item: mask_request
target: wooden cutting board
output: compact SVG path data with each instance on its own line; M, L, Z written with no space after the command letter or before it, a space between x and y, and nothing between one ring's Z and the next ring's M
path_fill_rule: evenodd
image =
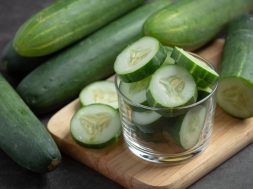
M216 167L241 149L253 141L253 118L244 120L235 119L226 114L219 108L217 108L215 117L213 133L209 147L200 155L188 162L180 165L172 166L159 165L147 162L136 157L128 150L122 139L118 143L103 149L96 150L82 147L75 143L71 137L69 129L70 127L70 120L75 111L79 108L79 101L75 100L55 114L50 120L48 124L48 129L52 135L62 151L71 156L78 161L94 169L109 178L128 188L142 189L158 187L159 188L168 188L172 189L181 188L185 188ZM223 46L223 40L217 40L207 48L197 53L214 64L218 64Z

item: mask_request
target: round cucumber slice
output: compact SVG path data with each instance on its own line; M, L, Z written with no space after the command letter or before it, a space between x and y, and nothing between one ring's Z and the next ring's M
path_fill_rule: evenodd
M119 88L124 95L130 100L135 103L140 104L145 104L147 103L146 92L147 88L149 84L149 82L151 78L149 77L146 78L140 81L131 83L120 82L120 84Z
M217 103L218 103L220 107L233 116L240 118L248 118L253 116L253 90L252 85L245 80L237 77L228 77L230 78L225 78L220 81L219 86L217 92Z
M71 121L71 126L70 130L73 137L78 143L87 147L96 148L101 148L107 145L116 141L119 137L121 133L121 125L118 111L110 106L102 104L93 104L81 108L80 110L75 113Z
M157 132L161 130L161 126L159 124L159 120L160 122L161 115L153 111L149 111L141 112L133 111L132 114L132 121L142 132L147 133L153 133Z
M85 106L96 103L106 104L111 106L116 109L118 109L118 101L116 89L114 83L109 81L97 81L99 82L95 82L85 87L81 92L79 96L80 101L82 106Z
M206 106L200 105L195 107L190 110L185 114L174 118L174 122L173 124L166 127L165 129L175 141L176 143L185 149L189 149L193 147L198 143L202 130L204 126L207 112Z
M208 87L208 86L213 84L218 80L219 76L218 74L205 63L199 59L193 56L187 52L180 48L176 47L175 47L172 53L171 57L174 59L175 59L175 63L183 67L189 71L192 75L196 81L197 85L199 83L199 79L206 81L201 83L202 87L201 85L202 88Z
M167 53L163 46L159 43L159 41L154 38L150 37L143 37L122 51L118 56L114 64L114 69L122 81L129 83L131 82L135 82L143 79L155 72L160 66L163 63L167 56Z
M185 105L196 102L197 96L197 88L193 78L189 72L183 68L179 66L175 65L168 65L162 67L155 72L152 77L147 91L147 99L149 104L154 107L160 107L173 108Z

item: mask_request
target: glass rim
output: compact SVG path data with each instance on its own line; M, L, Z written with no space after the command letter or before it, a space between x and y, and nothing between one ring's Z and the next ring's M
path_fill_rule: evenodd
M196 102L185 106L181 106L172 108L160 107L152 107L141 104L134 102L123 94L119 88L119 83L117 82L121 80L120 79L118 75L116 73L114 81L116 89L119 95L124 98L125 101L129 104L138 108L140 108L152 111L166 111L171 110L176 111L183 110L187 109L192 108L203 103L213 96L215 93L218 87L218 79L213 86L212 90L214 90L211 93L204 98L199 101ZM213 65L209 63L206 59L194 53L190 52L188 52L188 53L201 60L205 63L212 69L215 71L217 71Z

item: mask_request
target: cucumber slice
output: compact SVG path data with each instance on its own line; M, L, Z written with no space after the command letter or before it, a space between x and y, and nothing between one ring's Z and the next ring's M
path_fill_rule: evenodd
M185 114L174 118L174 122L173 125L168 125L165 129L175 141L178 145L187 150L188 149L192 148L198 143L202 130L204 126L207 112L207 110L205 106L200 105L196 107L195 107L190 110Z
M116 89L114 83L109 81L97 81L99 82L95 82L85 87L81 92L79 96L80 101L82 106L85 106L96 103L100 103L109 105L116 109L118 109L118 101Z
M167 52L167 56L163 64L164 65L168 65L176 63L175 62L175 60L171 57L172 51L173 53L173 48L171 47L165 46L165 48Z
M149 104L154 107L160 107L173 108L185 105L196 102L197 96L197 88L193 78L189 72L183 68L179 66L175 65L168 65L162 67L155 72L152 77L148 88L147 95L147 99Z
M205 81L207 83L203 83L203 81L201 84L203 88L208 87L208 86L213 84L218 80L219 76L218 74L205 63L199 59L196 58L187 52L180 48L176 47L175 47L172 53L171 57L175 59L175 63L183 67L189 71L193 76L198 86L199 80L200 79Z
M220 81L219 86L217 93L217 101L220 107L233 116L240 118L247 118L252 117L253 113L253 91L252 84L245 80L241 78L235 77L227 77L229 78L224 78Z
M140 104L147 104L146 91L149 84L149 82L151 78L149 77L146 78L142 80L137 82L129 83L121 82L119 88L122 93L130 100L135 103Z
M70 130L73 137L78 143L86 147L97 148L101 148L107 145L117 141L121 133L121 125L118 111L110 106L102 104L93 104L81 108L80 110L76 112L71 121L71 126Z
M114 69L122 81L129 83L131 82L135 82L143 79L155 72L160 66L163 63L167 56L167 53L163 46L159 43L159 41L154 38L150 37L143 37L122 51L118 56L114 64Z
M141 112L133 111L132 114L132 121L142 132L147 133L153 133L158 131L162 129L161 128L158 123L161 117L161 115L153 111L149 111Z
M197 101L199 101L203 99L208 96L208 95L212 93L213 90L209 87L203 88L199 87L197 88L198 90L198 97Z

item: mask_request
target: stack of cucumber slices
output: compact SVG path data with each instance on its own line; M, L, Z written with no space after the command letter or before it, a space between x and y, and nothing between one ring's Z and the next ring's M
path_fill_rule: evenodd
M141 130L147 133L152 133L151 127L155 127L153 123L155 123L165 115L158 111L152 111L152 108L156 109L161 108L170 111L193 104L209 95L212 91L219 77L219 75L210 67L200 59L195 57L194 55L177 47L164 47L157 39L150 37L143 37L122 51L118 56L114 65L114 69L120 79L120 84L119 88L123 96L135 104L140 104L146 106L148 111L141 111L133 109L131 118L133 123L140 126ZM185 149L191 149L198 141L199 136L204 125L207 109L204 105L198 105L181 115L171 118L168 122L173 120L173 123L168 124L170 128L164 129L167 132L175 139L175 142ZM165 116L167 120L169 116ZM145 131L145 125L147 129Z
M91 84L85 87L81 92L79 97L81 105L81 108L76 112L72 118L71 123L71 133L75 141L82 145L86 147L97 148L101 148L106 146L117 141L121 133L121 126L118 109L118 101L117 96L116 89L113 82L109 81L99 81Z

